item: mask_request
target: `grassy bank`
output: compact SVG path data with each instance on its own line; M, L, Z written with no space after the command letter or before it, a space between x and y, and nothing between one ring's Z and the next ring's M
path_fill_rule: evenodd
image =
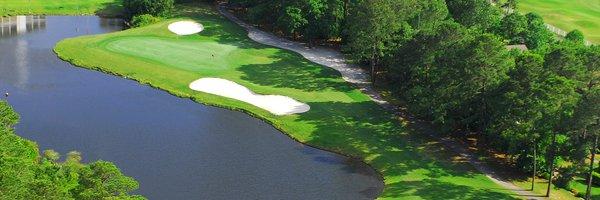
M571 183L571 185L572 189L579 193L582 196L584 196L586 192L587 187L587 183L584 178L579 178L575 180ZM599 188L596 186L594 186L591 192L592 199L597 200L599 200L600 198L600 188Z
M535 12L543 16L543 17L546 22L564 30L568 32L574 29L578 29L584 33L587 39L596 44L600 43L600 0L523 0L519 2L519 9L524 12Z
M564 189L556 187L552 187L551 194L551 199L556 200L579 200L580 198L575 197L572 193ZM536 183L533 192L537 193L535 194L545 195L546 193L547 188L548 184L547 180L544 180L536 179ZM530 189L531 187L531 179L524 179L522 180L517 180L513 181L514 184L519 186L520 187Z
M0 0L0 16L19 15L88 15L92 14L112 16L116 16L122 13L122 9L121 0Z
M60 57L79 66L126 77L167 91L178 96L192 99L198 102L243 111L269 122L295 139L310 145L361 158L378 170L384 177L386 186L381 199L514 199L511 193L476 171L461 158L451 153L434 139L423 136L409 129L394 116L381 108L358 90L344 81L337 71L310 62L295 53L259 44L250 40L243 29L219 15L213 8L205 5L177 7L181 13L179 17L145 27L109 34L68 39L57 44L55 50ZM234 81L260 94L274 94L288 96L311 105L311 110L303 114L284 116L275 116L264 110L242 102L204 93L196 92L188 88L188 83L203 77L217 77ZM201 34L190 36L177 36L167 30L168 24L181 19L194 19L206 26Z

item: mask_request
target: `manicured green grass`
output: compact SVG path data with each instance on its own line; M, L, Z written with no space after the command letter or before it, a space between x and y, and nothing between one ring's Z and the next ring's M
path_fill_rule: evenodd
M74 15L91 14L110 15L112 16L117 15L122 12L121 0L0 0L0 16L15 15Z
M519 3L519 9L523 12L534 12L542 15L546 22L564 30L568 32L574 29L578 29L583 32L587 39L593 43L600 44L600 0L521 0Z
M552 187L551 194L551 199L556 200L577 200L580 198L575 197L572 193L564 189L556 187ZM536 184L534 189L533 192L540 195L545 195L546 193L548 183L547 180L542 180L536 179ZM526 179L528 180L517 180L513 181L513 183L520 187L528 189L532 188L531 187L531 179Z
M386 186L381 199L514 199L511 192L497 185L431 138L423 136L374 103L370 98L344 81L337 71L312 63L295 53L259 44L250 40L242 28L222 17L212 8L205 5L177 7L182 14L176 19L166 20L154 25L109 34L68 39L57 44L55 50L60 57L79 66L122 76L168 91L177 96L189 98L202 103L243 111L269 122L293 138L305 143L362 159L383 174ZM266 111L243 102L194 91L188 88L188 83L203 77L217 77L234 81L260 94L286 95L310 105L312 110L301 114L285 116L275 116ZM205 26L205 31L193 36L177 36L167 30L168 23L183 19L197 20Z
M571 191L561 188L556 187L552 187L551 195L552 199L559 200L577 200L581 198L576 197L572 192L575 192L580 196L584 196L587 188L585 181L581 178L577 178L571 182ZM547 180L536 179L536 184L533 192L540 195L545 195L547 187ZM524 179L522 180L515 180L512 182L520 187L529 189L531 186L531 179ZM600 187L594 186L592 188L592 200L600 200Z
M587 186L585 180L581 178L578 179L572 182L571 187L576 191L582 196L584 196L586 192ZM591 193L592 199L596 200L600 200L600 187L593 185Z

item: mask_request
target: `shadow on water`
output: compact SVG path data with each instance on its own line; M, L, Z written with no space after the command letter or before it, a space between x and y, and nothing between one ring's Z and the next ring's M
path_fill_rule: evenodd
M122 2L122 0L115 0L117 1L107 2L102 4L99 9L95 11L95 15L103 17L118 18L116 17L123 18L124 16L124 8Z

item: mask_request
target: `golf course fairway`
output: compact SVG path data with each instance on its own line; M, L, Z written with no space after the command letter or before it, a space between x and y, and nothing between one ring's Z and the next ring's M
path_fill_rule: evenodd
M340 73L332 69L315 64L292 52L259 44L249 39L245 30L218 14L217 10L207 5L196 4L177 7L180 15L156 24L115 33L74 38L59 42L54 51L63 59L79 66L129 78L169 92L174 95L192 99L200 103L242 111L268 122L292 138L309 145L362 159L381 173L386 184L380 199L516 199L511 192L493 182L435 140L409 129L394 115L380 107L367 96L341 78ZM299 114L276 116L262 109L240 101L192 90L188 86L192 81L206 77L222 78L244 86L259 94L271 94L287 96L309 105L310 111ZM203 25L205 29L197 35L179 36L167 30L168 24L183 20L193 20Z
M600 43L600 0L523 0L518 3L520 11L525 13L530 12L534 12L540 14L546 22L568 32L577 29L583 32L587 40L588 40L596 44Z
M112 16L119 15L123 9L121 0L0 0L0 16L15 15L91 15L95 14Z

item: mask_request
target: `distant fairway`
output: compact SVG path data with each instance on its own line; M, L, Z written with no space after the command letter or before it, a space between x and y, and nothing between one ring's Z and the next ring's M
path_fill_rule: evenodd
M535 12L543 16L546 22L568 32L574 29L578 29L584 33L586 37L586 39L596 44L600 44L600 0L521 0L519 4L519 8L523 13Z
M90 14L113 15L120 13L122 9L121 4L121 0L0 0L0 16L13 15L73 15Z

